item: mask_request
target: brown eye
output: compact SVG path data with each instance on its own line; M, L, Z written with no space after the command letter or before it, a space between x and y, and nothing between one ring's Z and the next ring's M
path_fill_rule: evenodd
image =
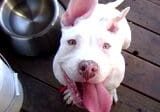
M108 49L112 46L108 43L104 43L103 45L103 49Z
M76 45L77 43L75 39L71 39L67 41L69 45Z

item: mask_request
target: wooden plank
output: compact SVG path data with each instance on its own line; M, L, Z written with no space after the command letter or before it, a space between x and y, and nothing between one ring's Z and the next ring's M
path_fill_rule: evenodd
M74 106L68 106L64 103L62 95L57 91L53 88L42 83L30 77L25 74L19 74L19 77L22 83L24 91L24 100L22 108L24 112L81 112L82 110Z
M132 88L141 92L156 99L160 101L160 89L159 85L160 77L160 68L149 63L134 56L124 52L123 53L126 60L126 75L124 79L123 83L131 87Z
M159 112L160 108L160 103L156 102L153 100L149 99L149 98L138 93L127 88L123 86L120 86L118 89L119 100L117 104L113 107L111 112Z
M147 30L145 30L145 29L133 24L130 24L130 25L132 32L132 40L131 45L128 50L130 52L134 54L135 52L136 54L134 55L137 55L158 65L160 65L160 46L159 48L160 42L160 35L158 35Z
M157 23L160 23L160 16L159 9L160 11L160 6L157 5L150 2L151 1L143 0L125 0L124 3L123 3L117 8L121 10L128 6L132 7L131 8L131 9L128 15L127 14L127 18L128 20L140 25L150 30L151 31L155 32L159 34L160 34L160 25L157 25ZM100 2L105 3L107 3L109 1L116 1L114 0L100 0Z
M131 8L131 10L127 17L130 21L134 21L133 22L142 26L150 30L151 31L155 32L159 34L160 34L160 25L156 25L159 23L160 23L160 16L159 9L160 11L160 6L157 5L145 0L125 0L125 2L118 8L121 9L122 9L128 6L132 7Z
M151 5L153 3L157 5L160 5L160 0L145 0L151 2ZM100 3L104 3L116 1L114 0L99 0ZM135 1L137 0L133 0L131 1ZM64 1L65 2L65 0L61 0ZM126 1L128 0L124 0ZM67 1L68 3L68 0ZM65 4L66 4L67 3L65 3Z
M22 109L23 107L24 112L87 112L84 110L82 110L74 106L68 106L64 104L61 94L56 91L55 89L40 82L24 74L19 74L20 79L22 83L24 91L24 101ZM157 102L146 97L123 86L122 85L119 89L118 87L119 102L112 108L112 112L141 112L145 111L150 112L159 112L160 108L160 103Z
M156 4L160 6L160 0L147 0L149 1Z
M18 72L23 72L27 73L27 74L32 76L37 79L42 81L50 85L53 85L55 87L59 87L59 83L55 80L52 69L52 65L53 57L55 56L45 56L29 57L17 55L15 52L14 53L10 47L10 49L8 48L0 48L0 54L1 52L11 65L14 70Z

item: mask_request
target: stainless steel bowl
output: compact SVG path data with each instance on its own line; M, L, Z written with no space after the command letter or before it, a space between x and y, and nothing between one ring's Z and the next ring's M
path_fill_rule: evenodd
M31 56L35 56L43 53L47 53L57 48L57 44L60 37L60 26L59 22L60 10L62 13L62 7L58 4L57 0L5 0L2 4L0 10L0 19L1 25L5 32L7 32L10 36L9 41L10 39L11 44L15 50L19 53L23 55Z

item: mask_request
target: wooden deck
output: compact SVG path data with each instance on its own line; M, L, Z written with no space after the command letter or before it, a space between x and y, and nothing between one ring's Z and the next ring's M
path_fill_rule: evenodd
M127 18L131 27L132 31L132 42L131 46L127 51L123 51L123 54L126 60L126 73L124 81L118 89L119 101L114 107L113 105L112 112L160 112L160 0L125 0L125 2L118 8L121 9L127 6L131 6L131 10ZM54 54L49 56L29 57L20 56L13 52L13 51L8 45L5 39L6 35L1 31L0 46L0 51L6 58L14 69L15 71L19 73L19 77L22 83L24 91L24 101L23 105L22 112L86 112L74 106L68 106L63 102L61 94L56 89L59 85L53 76L52 67L52 62ZM68 3L68 0L61 0L61 3L66 7ZM113 0L100 0L100 2L105 3L109 1L115 1Z

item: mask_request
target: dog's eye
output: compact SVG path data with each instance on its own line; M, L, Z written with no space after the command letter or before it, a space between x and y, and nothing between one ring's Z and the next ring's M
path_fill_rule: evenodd
M69 45L76 45L77 43L75 39L71 39L67 41Z
M112 46L108 43L104 43L103 45L103 49L108 49Z

